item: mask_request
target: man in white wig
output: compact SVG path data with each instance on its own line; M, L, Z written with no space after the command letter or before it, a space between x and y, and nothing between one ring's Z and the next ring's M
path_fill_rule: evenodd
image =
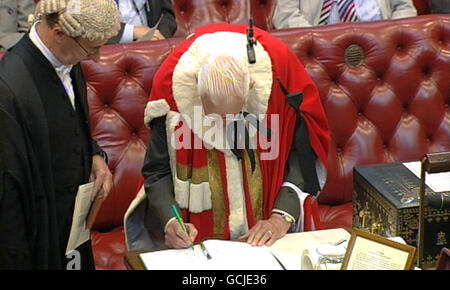
M294 53L283 43L266 32L255 28L256 44L254 48L256 63L248 63L246 25L214 24L197 29L195 35L179 46L163 63L154 77L154 84L145 113L145 123L150 125L152 133L143 168L143 186L129 208L125 217L127 245L132 250L163 247L182 248L209 238L243 240L253 245L270 245L290 231L320 229L320 223L316 198L323 185L329 138L328 126L317 88ZM189 235L183 231L171 212L172 205L180 209L187 226ZM287 93L303 98L303 102L293 107L288 102ZM295 135L304 143L304 148L292 147ZM258 130L256 139L252 137L251 130Z
M80 62L89 59L96 61L99 57L99 48L120 30L120 17L116 3L112 0L41 0L37 6L35 21L30 31L4 57L0 64L0 187L0 269L93 269L94 265L90 241L80 245L72 255L65 255L71 226L75 200L79 185L95 180L94 190L100 200L106 198L112 186L112 177L106 162L106 155L91 137L85 80Z

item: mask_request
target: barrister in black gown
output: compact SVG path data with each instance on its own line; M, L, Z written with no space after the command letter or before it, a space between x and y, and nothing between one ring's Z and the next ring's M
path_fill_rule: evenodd
M98 51L89 56L77 44L73 43L72 60L78 59L71 68L70 75L72 81L74 101L72 105L67 92L53 65L27 34L4 57L0 64L0 224L0 269L65 269L74 256L64 257L71 226L76 194L79 185L89 182L91 174L101 188L100 192L106 197L112 185L111 174L103 158L104 153L92 138L90 131L85 79L79 61L89 58L93 59L98 58ZM80 269L95 269L90 240L77 248L80 258ZM46 37L58 34L66 46L76 41L63 33L60 26L46 31ZM89 48L93 42L82 39L84 47ZM41 22L36 25L48 27L46 22Z

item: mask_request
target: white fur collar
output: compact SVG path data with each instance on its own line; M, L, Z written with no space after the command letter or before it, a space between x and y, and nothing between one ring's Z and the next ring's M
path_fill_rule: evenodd
M215 33L205 34L197 38L188 49L180 58L174 70L172 82L174 99L181 114L188 116L192 121L194 114L194 106L201 106L201 100L198 95L197 86L197 73L201 65L207 61L212 53L216 53L221 51L229 53L231 51L246 56L246 50L247 40L245 34L232 32L217 32ZM272 65L270 57L259 42L255 47L256 64L249 64L250 75L254 85L250 90L245 109L248 112L257 115L266 113L271 92L273 79L272 70ZM163 100L149 102L145 111L145 121L146 125L153 118L165 115L170 109L165 100ZM201 126L192 126L192 130L197 136L201 136L200 132Z

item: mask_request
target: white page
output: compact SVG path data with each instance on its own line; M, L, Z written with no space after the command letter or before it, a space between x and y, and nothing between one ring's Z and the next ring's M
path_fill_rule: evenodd
M432 174L426 173L425 178L425 182L427 186L431 188L435 192L441 192L450 191L450 172L443 172L439 173L434 173ZM420 179L421 177L421 161L415 162L407 162L402 164L407 168L413 173Z
M90 239L90 231L86 227L86 219L90 209L92 202L93 192L94 186L94 182L85 184L81 185L80 184L76 198L71 229L70 235L66 250L66 255L77 248L79 246Z
M270 251L270 248L265 246L259 247L254 247L246 243L241 242L218 240L208 240L203 243L213 259L208 260L202 252L200 245L195 245L193 251L191 248L185 249L174 249L151 252L140 254L141 259L147 269L152 270L246 270L281 270L282 268Z

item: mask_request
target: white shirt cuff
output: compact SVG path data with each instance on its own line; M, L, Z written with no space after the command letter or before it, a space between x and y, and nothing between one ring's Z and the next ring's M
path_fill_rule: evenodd
M173 218L169 219L164 228L164 233L166 233L168 225L169 225L171 221L176 220L176 218L175 217L171 217Z
M134 25L126 24L125 25L124 30L121 38L119 42L122 43L128 43L133 42L134 36Z

